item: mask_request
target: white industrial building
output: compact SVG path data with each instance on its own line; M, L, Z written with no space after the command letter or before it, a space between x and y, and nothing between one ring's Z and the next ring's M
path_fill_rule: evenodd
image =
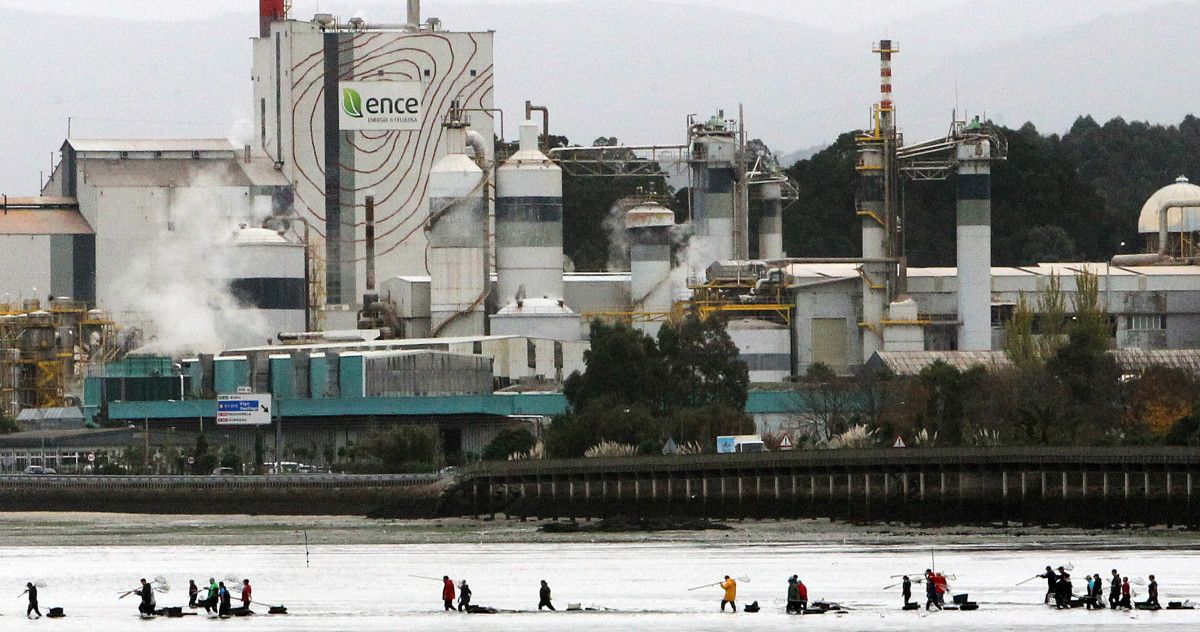
M453 104L462 110L468 131L490 141L496 131L493 120L492 32L446 32L435 17L422 23L417 1L410 2L406 23L373 23L357 17L344 22L322 13L309 20L287 19L283 0L263 2L259 36L253 40L252 78L256 145L274 162L294 188L295 213L309 225L318 269L323 270L314 288L323 326L334 329L353 328L363 293L367 291L366 205L368 196L373 197L376 271L379 279L410 275L430 275L428 220L432 167L447 154L448 133L442 122ZM395 103L402 103L404 112L394 113ZM389 110L372 116L371 109Z

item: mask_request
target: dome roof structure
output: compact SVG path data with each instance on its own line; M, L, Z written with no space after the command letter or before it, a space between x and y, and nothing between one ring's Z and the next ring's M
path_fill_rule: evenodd
M1159 206L1164 201L1173 199L1190 198L1200 199L1200 186L1190 183L1187 177L1179 176L1175 182L1156 191L1146 202L1142 208L1138 222L1138 232L1143 234L1159 232ZM1200 206L1182 208L1172 208L1167 210L1168 232L1172 233L1200 231Z
M266 228L248 227L241 227L234 235L234 243L239 245L256 244L289 244L288 240L277 232Z

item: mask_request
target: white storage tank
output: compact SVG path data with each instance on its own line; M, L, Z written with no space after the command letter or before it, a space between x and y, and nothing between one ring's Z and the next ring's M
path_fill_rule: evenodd
M669 209L653 201L646 201L631 208L624 217L630 241L630 295L631 311L645 313L644 318L635 319L634 326L649 334L655 335L672 308L671 257L671 232L674 226L674 213Z
M305 250L303 244L290 241L277 232L265 228L241 227L233 235L225 256L228 263L228 288L239 307L219 320L222 327L228 329L223 338L228 345L262 344L279 332L304 331L306 322L307 290L305 275Z
M467 336L483 334L487 280L487 243L488 221L484 198L485 173L465 154L466 122L452 115L445 125L446 155L433 166L429 178L429 214L428 225L430 244L428 265L431 278L430 296L431 332L434 336Z
M496 226L496 264L498 304L504 306L514 302L519 293L526 297L563 299L562 175L561 169L538 149L538 124L528 120L520 125L520 149L497 169L495 222Z
M787 325L758 319L741 319L728 321L726 331L739 351L739 358L748 365L750 381L760 383L781 382L791 375L791 334Z

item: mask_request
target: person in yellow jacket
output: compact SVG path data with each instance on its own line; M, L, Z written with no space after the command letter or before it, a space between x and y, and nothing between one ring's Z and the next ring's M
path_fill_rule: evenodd
M724 581L718 585L724 590L724 593L720 608L723 613L727 603L731 606L732 612L736 613L736 595L737 585L735 580L728 576L724 576Z

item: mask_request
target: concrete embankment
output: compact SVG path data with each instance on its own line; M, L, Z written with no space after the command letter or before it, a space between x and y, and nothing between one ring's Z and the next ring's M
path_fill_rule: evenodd
M1200 451L1193 448L1123 447L1115 448L1023 448L836 450L751 454L507 462L469 469L454 499L476 515L496 513L538 517L602 517L618 515L653 516L669 515L717 518L828 518L858 521L903 521L933 524L981 524L1003 522L1089 526L1129 524L1200 525L1200 477Z
M380 511L417 518L437 516L441 510L439 500L449 481L433 475L194 476L0 476L0 508L9 511L82 511L183 514L366 515Z

